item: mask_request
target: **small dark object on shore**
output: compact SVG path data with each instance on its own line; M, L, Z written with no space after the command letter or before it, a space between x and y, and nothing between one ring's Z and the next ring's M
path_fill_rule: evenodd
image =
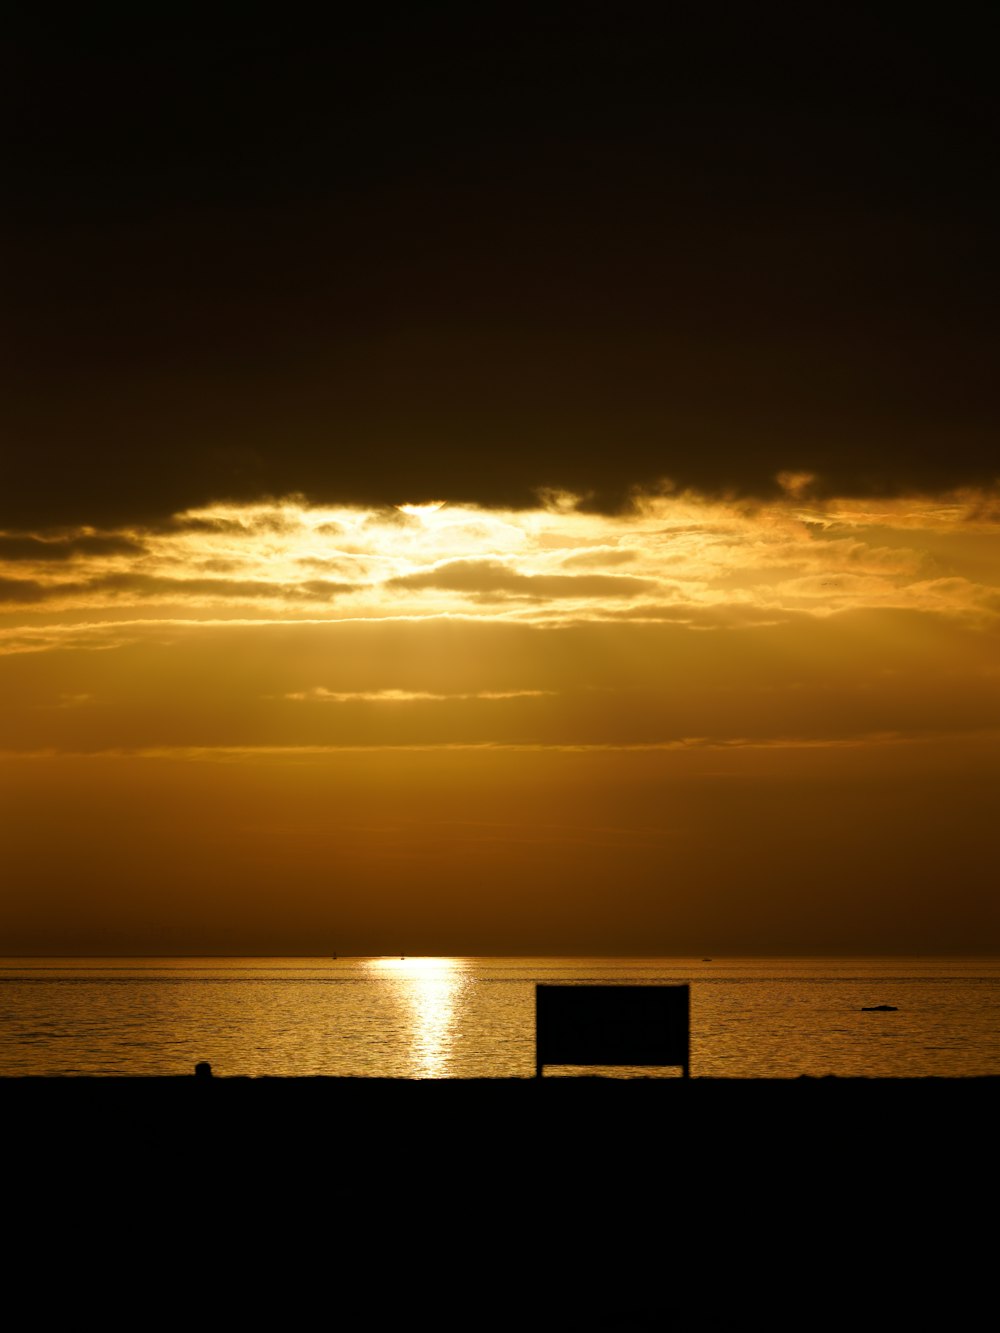
M899 1007L886 1004L872 1006L863 1006L860 1012L897 1012Z
M203 1079L209 1079L213 1077L211 1064L206 1061L202 1061L195 1064L194 1074L196 1078Z

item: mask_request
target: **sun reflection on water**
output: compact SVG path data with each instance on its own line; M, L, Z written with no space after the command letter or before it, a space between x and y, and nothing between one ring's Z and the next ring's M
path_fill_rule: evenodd
M456 1003L463 985L463 960L446 957L387 957L367 960L363 966L375 978L392 983L409 1012L410 1030L410 1051L413 1064L412 1075L419 1078L447 1077L452 1067L456 1020Z

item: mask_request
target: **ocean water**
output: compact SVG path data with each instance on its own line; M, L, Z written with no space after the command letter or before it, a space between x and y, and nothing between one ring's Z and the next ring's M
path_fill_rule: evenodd
M217 1076L310 1075L423 1078L530 1077L534 1074L534 990L536 983L689 983L691 988L691 1076L744 1078L815 1076L915 1077L1000 1075L1000 958L787 959L441 958L180 958L0 959L0 1075L171 1075L191 1073L196 1061L209 1060ZM677 1077L679 1070L615 1070L607 1074ZM895 1005L895 1012L862 1012L864 1006ZM596 1071L550 1070L552 1076Z

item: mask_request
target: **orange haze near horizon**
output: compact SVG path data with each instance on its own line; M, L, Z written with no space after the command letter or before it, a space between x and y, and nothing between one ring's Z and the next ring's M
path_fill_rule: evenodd
M378 509L317 507L302 497L191 509L156 527L36 529L0 532L0 782L6 829L0 953L767 954L993 952L1000 948L1000 920L993 883L1000 719L1000 502L992 491L872 500L811 500L808 476L786 476L782 499L751 503L666 491L613 516L585 512L573 495L548 494L530 511L425 503Z

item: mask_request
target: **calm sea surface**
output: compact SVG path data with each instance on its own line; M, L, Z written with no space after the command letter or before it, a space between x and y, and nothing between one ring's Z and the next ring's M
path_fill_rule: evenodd
M462 1077L528 1077L534 1074L534 987L537 982L691 983L691 1076L727 1077L1000 1075L1000 959L589 959L502 958L0 959L0 1075L187 1075L198 1060L210 1060L216 1075L337 1075L427 1078ZM896 1005L896 1012L862 1012L862 1006Z

